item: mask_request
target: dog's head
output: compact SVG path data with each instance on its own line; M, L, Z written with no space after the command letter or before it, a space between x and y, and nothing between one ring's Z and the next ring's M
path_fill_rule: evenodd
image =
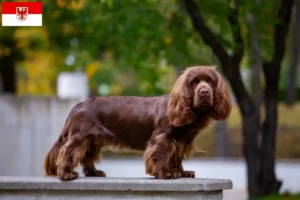
M170 123L175 126L182 126L191 123L194 119L196 113L203 112L211 113L211 117L217 120L221 120L226 119L229 115L231 111L231 102L229 94L224 81L220 74L216 71L215 67L203 66L194 66L186 69L182 75L178 78L175 84L171 93L170 98L168 105L168 115Z

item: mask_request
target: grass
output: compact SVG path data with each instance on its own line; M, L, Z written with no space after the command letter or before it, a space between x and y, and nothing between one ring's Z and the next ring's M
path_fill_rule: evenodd
M300 200L300 194L294 195L286 194L282 194L284 195L271 195L267 197L261 198L256 199L258 200Z
M297 103L292 109L287 107L283 104L279 104L279 113L278 126L276 146L276 154L277 158L288 158L299 159L300 157L300 103ZM234 106L228 121L231 144L231 151L232 157L242 157L242 143L241 120L241 116L238 107ZM203 130L200 133L195 140L196 154L195 152L194 156L198 156L207 157L215 156L215 141L213 131L213 125L211 125ZM118 153L118 155L142 155L142 152L139 152L130 150L126 150ZM104 150L104 153L107 154L113 155L116 154L109 150Z

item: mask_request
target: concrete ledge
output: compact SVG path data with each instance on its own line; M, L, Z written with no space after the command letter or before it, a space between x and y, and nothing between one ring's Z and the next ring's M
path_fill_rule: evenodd
M230 180L218 179L186 179L160 180L149 178L90 178L82 177L76 180L65 182L61 181L55 177L4 177L0 177L0 199L5 199L9 200L18 199L24 199L28 200L39 199L47 200L70 199L78 200L85 199L139 199L180 199L219 200L223 199L222 191L226 189L232 189L232 183Z

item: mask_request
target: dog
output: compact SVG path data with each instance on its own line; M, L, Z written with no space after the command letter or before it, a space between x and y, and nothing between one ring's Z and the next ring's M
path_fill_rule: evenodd
M232 107L230 96L225 83L221 75L217 72L215 67L209 66L194 66L186 69L178 78L170 94L150 97L122 96L90 97L73 107L68 116L62 131L58 139L48 153L44 161L45 175L57 176L62 180L72 180L78 178L78 172L74 171L75 167L81 164L84 176L99 177L106 177L105 172L95 168L95 162L99 162L101 148L109 146L122 148L124 147L144 151L144 158L146 173L158 179L171 179L185 177L195 178L195 171L184 171L182 164L182 160L188 157L193 150L193 141L200 130L204 128L213 120L225 120L230 114Z

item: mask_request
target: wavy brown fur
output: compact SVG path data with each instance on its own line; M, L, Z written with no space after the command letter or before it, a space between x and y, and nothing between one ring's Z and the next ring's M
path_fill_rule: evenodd
M220 120L226 119L229 115L231 111L231 103L229 94L226 88L225 82L217 72L214 67L204 66L195 66L187 69L183 73L177 80L171 93L167 95L152 97L120 96L102 97L92 97L79 104L73 108L69 115L64 128L58 140L51 149L45 160L45 172L49 175L56 175L63 180L71 180L77 178L79 174L73 170L78 164L82 164L84 176L105 176L104 172L96 169L94 163L99 160L101 148L105 146L123 148L121 147L131 148L137 150L143 150L146 170L147 173L159 179L166 179L184 177L195 177L194 171L185 171L182 166L182 160L190 155L193 149L193 141L199 131L207 126L213 119Z
M62 145L58 142L60 141L56 141L55 143L50 150L46 156L45 160L44 161L44 166L45 174L49 176L57 175L56 166L56 159L59 153L60 149Z

